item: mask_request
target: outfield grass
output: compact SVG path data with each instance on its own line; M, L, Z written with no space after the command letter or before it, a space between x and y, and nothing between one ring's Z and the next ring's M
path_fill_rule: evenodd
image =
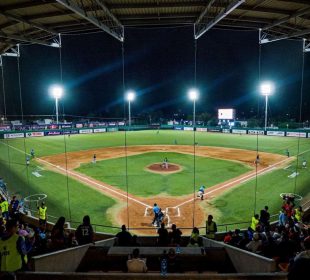
M142 196L150 196L160 194L164 194L176 196L193 193L193 178L194 172L193 165L194 157L190 155L178 153L173 153L151 152L127 157L128 169L128 189L131 194ZM196 174L195 181L197 186L203 185L209 187L238 176L250 170L250 168L242 164L230 161L195 156L196 169ZM125 157L99 161L95 164L83 164L75 170L101 181L117 187L126 191L126 182L124 181L125 169ZM162 162L164 156L168 158L169 162L181 165L183 169L181 172L169 174L156 174L145 170L145 167L156 162Z
M76 151L115 146L123 146L125 142L124 132L107 133L82 135L73 135L69 138L63 136L59 136L19 139L0 140L0 174L9 184L9 191L18 192L23 196L40 192L48 194L47 202L50 214L57 216L63 215L67 218L69 217L67 183L66 176L49 171L42 171L43 177L37 178L30 173L34 167L33 165L27 173L23 151L29 152L34 147L37 156L43 156L63 153L66 147L66 151ZM289 149L292 156L297 154L298 148L300 153L310 149L310 139L287 137L277 137L225 134L196 132L196 141L199 145L220 146L252 150L256 150L258 142L258 150L272 153L285 154L285 149ZM288 179L289 171L280 170L258 177L256 210L260 210L265 204L269 205L272 213L276 213L281 201L278 194L295 188L297 193L309 194L307 187L310 181L309 165L307 170L301 170L295 185L295 179ZM80 221L85 213L91 214L93 222L110 225L111 221L105 213L108 208L116 204L113 200L82 184L72 179L68 179L70 207L72 219ZM245 184L228 192L221 197L212 201L218 208L219 214L217 222L221 223L244 220L248 220L254 212L254 192L255 180ZM193 145L193 132L181 131L166 131L162 130L158 134L154 131L139 131L127 133L127 145L146 145L169 144L173 145L176 140L179 145ZM189 183L180 188L171 188L169 182L171 175L161 177L158 190L173 195L191 193L193 184L193 175L188 168L184 170L188 172ZM219 166L212 165L212 169L206 170L206 176L196 173L197 186L201 182L208 187L214 179L223 179L226 174L227 167L221 172L217 170ZM129 177L128 184L130 192L141 195L138 188L132 183L132 179L140 180L136 170L130 166L130 158L128 158L129 166ZM122 189L125 183L125 162L121 164L118 182ZM309 152L299 157L299 164L305 157L310 164ZM155 193L150 190L142 195L151 195ZM188 159L188 165L191 166L192 159ZM8 148L7 144L19 150ZM148 173L146 177L156 174ZM95 167L100 168L101 162ZM294 170L295 163L291 166ZM208 177L212 172L213 176ZM162 156L158 161L162 161ZM197 164L198 168L202 164Z
M13 146L29 153L33 147L37 156L43 156L64 153L66 148L67 151L74 151L94 149L98 148L116 146L125 146L125 132L113 132L111 133L105 133L78 135L72 135L70 138L62 136L43 137L20 139L10 139L8 142ZM286 148L288 148L292 156L297 154L298 144L298 139L291 137L279 137L247 135L225 134L216 133L196 132L196 142L201 145L236 148L248 150L256 150L258 145L258 150L273 153L285 155ZM148 130L146 131L137 131L127 132L127 145L152 145L169 144L174 145L176 139L179 145L193 145L193 132L187 131L177 131L161 130L158 135L155 130ZM306 139L300 138L300 152L310 149L310 139ZM7 150L4 145L0 145L0 152ZM0 140L5 142L7 140Z

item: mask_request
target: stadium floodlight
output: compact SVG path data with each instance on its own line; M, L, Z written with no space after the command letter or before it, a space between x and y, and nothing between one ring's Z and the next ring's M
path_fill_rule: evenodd
M53 98L55 98L55 102L56 118L56 122L58 125L59 121L58 106L58 102L61 97L62 97L64 90L62 86L60 85L54 85L50 87L49 91Z
M194 89L190 89L188 93L189 99L195 101L197 100L199 95L199 91L197 89L193 88Z
M190 89L188 93L189 99L193 101L193 128L195 131L195 119L196 115L195 117L196 111L195 105L197 98L198 100L199 92L196 88L191 88L193 89Z
M131 125L131 103L135 98L136 95L134 91L131 90L127 92L126 97L126 98L128 102L128 112L129 116L128 121L129 119L128 124L130 129Z
M267 128L267 123L268 105L268 97L273 94L274 90L274 86L273 83L269 82L262 82L260 86L260 91L261 95L265 96L265 124L264 128L265 132Z

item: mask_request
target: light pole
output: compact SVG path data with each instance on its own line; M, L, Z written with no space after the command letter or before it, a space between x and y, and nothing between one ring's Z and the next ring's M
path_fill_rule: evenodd
M50 87L50 92L53 98L55 98L55 102L56 118L56 122L58 125L59 121L58 104L59 99L62 97L63 93L63 91L64 91L62 86L58 85L54 85Z
M189 90L188 95L189 99L193 101L193 133L194 137L193 142L194 154L193 158L194 160L194 167L193 186L193 222L192 220L193 228L195 225L195 207L196 191L195 184L196 186L195 177L195 156L196 144L195 135L196 113L196 100L198 99L199 93L197 89L194 88Z
M195 116L196 114L196 110L195 105L196 101L198 98L199 93L197 89L190 89L188 94L189 98L189 99L193 101L193 130L195 131L196 116Z
M131 126L131 103L135 98L135 92L133 91L128 91L126 95L126 98L128 102L128 116L129 114L128 123L130 129Z
M267 127L267 123L268 105L268 97L273 94L274 88L272 83L270 82L263 82L262 84L261 82L260 89L261 95L265 96L265 124L264 129L266 132Z

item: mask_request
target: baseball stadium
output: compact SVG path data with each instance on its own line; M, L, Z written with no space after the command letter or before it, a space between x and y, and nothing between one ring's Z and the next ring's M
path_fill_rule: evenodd
M300 254L310 250L310 174L309 170L310 152L309 102L310 2L282 0L207 0L168 1L72 0L6 0L0 2L0 64L1 68L0 135L1 253L1 279L69 279L158 279L164 276L173 279L307 279L309 259L299 267ZM15 253L6 248L11 237L18 238ZM141 269L131 268L130 260L140 260ZM23 260L18 265L14 256Z

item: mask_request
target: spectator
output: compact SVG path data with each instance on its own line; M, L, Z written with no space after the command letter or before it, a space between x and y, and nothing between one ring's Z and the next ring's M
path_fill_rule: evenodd
M248 231L245 231L243 234L242 238L239 243L238 246L241 249L247 250L245 249L247 249L246 246L250 241Z
M198 246L202 246L203 244L202 239L200 235L199 230L197 227L194 227L191 234L190 238L194 240L194 242L198 244Z
M175 224L172 224L171 231L169 233L169 239L171 244L174 245L181 245L181 238L182 232L179 228L178 230Z
M15 197L17 196L13 196L11 201L10 204L9 209L10 209L9 213L10 211L10 216L13 217L15 216L18 211L19 207L19 200Z
M197 244L193 238L190 238L189 243L187 246L188 247L199 247L198 242Z
M25 246L25 242L23 237L17 235L18 224L16 220L8 220L6 224L6 230L5 234L0 241L1 268L1 271L13 272L18 270L25 269L27 261L27 251Z
M270 214L268 211L269 207L268 209L268 206L265 206L264 209L263 208L260 212L260 218L259 220L263 227L266 228L264 227L269 226Z
M158 236L159 234L157 241L157 245L160 246L167 246L169 242L168 233L167 229L165 228L165 224L163 223L161 223L161 227L157 230Z
M132 238L131 246L134 247L140 247L141 245L137 240L138 236L137 238L137 235L133 235Z
M208 220L206 222L206 237L210 239L215 239L215 234L217 231L217 226L215 222L213 221L213 217L212 215L208 215Z
M224 243L229 244L231 243L232 237L232 231L228 231L230 232L227 232L224 238Z
M170 248L168 252L167 263L168 261L168 272L171 273L179 273L183 272L181 270L180 260L178 256L173 248Z
M294 213L294 217L297 222L302 222L303 215L304 213L302 207L303 206L299 206L299 207L295 209L293 215Z
M253 231L256 231L256 229L259 223L259 215L257 214L255 214L252 218L251 226L250 226Z
M132 256L129 256L129 260L128 258L127 263L128 272L133 273L143 273L147 272L146 259L144 258L140 258L139 255L140 253L138 248L137 248L133 250Z
M1 209L2 215L5 220L8 220L9 218L9 205L7 200L3 197L1 197Z
M51 233L51 248L54 249L62 249L66 247L66 239L64 226L65 222L65 218L64 217L60 217L54 226Z
M79 245L83 245L85 244L92 243L94 238L93 229L90 222L90 217L87 215L83 217L83 223L80 225L78 227L75 233L75 236L77 241Z
M240 232L240 229L235 229L234 233L232 234L232 238L230 242L230 245L234 246L238 246L239 242L242 240L242 236Z
M261 251L262 247L262 241L260 239L259 233L257 232L255 232L253 236L253 240L249 242L246 246L246 248L250 251L254 253L259 253Z
M39 225L45 225L47 221L47 213L46 215L47 207L46 208L45 204L42 200L41 206L39 206L37 207L39 214L38 212L39 216Z
M127 230L125 225L122 225L121 230L122 231L116 234L117 245L120 246L130 246L132 238L132 236Z

